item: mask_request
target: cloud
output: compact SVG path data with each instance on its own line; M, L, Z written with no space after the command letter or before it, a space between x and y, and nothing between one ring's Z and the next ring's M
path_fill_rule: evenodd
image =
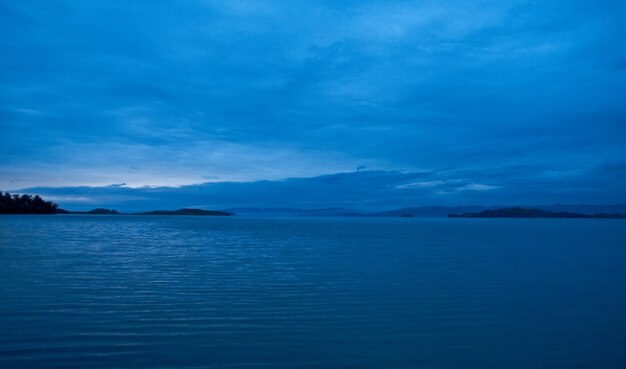
M445 181L423 181L419 182L413 182L405 184L397 185L396 188L401 189L425 188L430 188L445 185Z
M495 186L491 185L476 183L470 183L456 189L459 191L468 191L466 190L473 191L487 191L496 189L500 188L499 186Z
M606 181L612 169L594 168L598 177L591 180L584 174L574 177L531 177L528 173L522 174L518 168L501 168L491 176L485 174L471 176L480 179L480 183L467 178L469 171L384 171L366 170L328 175L268 181L232 182L212 182L174 187L131 187L118 185L93 187L39 187L23 189L17 192L34 193L59 200L60 205L70 209L82 210L97 207L107 207L125 211L155 209L172 209L184 207L219 208L258 207L280 207L313 208L339 207L367 210L377 210L410 206L431 205L473 205L580 203L584 201L601 204L626 202L623 190L626 179L612 183ZM503 176L506 171L509 175Z
M585 1L417 1L310 2L306 1L177 1L118 3L68 1L5 1L0 6L0 45L5 55L0 61L0 188L11 189L38 186L96 186L125 182L130 186L172 187L207 182L253 182L345 172L362 165L375 169L438 172L438 176L388 184L406 196L413 191L444 196L510 196L511 200L552 191L553 181L560 181L564 193L584 193L600 202L621 197L610 190L603 199L595 191L599 177L610 183L622 183L622 172L600 168L600 163L619 162L626 156L626 75L623 71L624 52L614 46L626 43L626 3L610 0L591 10ZM560 178L569 173L576 181Z
M0 186L6 188L20 188L33 186L43 182L55 186L63 186L66 182L66 178L70 177L77 183L93 186L98 186L122 182L129 187L152 186L176 186L200 183L210 178L211 182L228 181L248 181L264 179L272 180L284 178L284 173L292 173L298 176L310 176L346 170L353 167L353 163L341 154L326 151L320 152L313 149L306 151L290 147L256 146L217 141L202 141L192 140L182 149L165 144L95 143L88 144L70 143L48 148L40 160L30 163L25 167L15 167L9 164L0 164L0 169L5 175L0 180Z

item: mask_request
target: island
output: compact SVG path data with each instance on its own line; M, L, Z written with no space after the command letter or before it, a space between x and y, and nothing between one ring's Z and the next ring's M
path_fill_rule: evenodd
M230 216L234 214L226 211L195 209L193 208L185 208L171 211L167 210L162 210L133 213L121 213L115 210L100 208L99 208L88 211L69 211L61 209L57 210L57 214L74 214L97 215L181 215L204 216Z
M87 211L70 211L62 209L58 209L57 214L77 214L98 215L116 215L120 214L118 211L110 209L98 208Z
M207 210L191 208L184 208L180 209L171 211L163 210L152 211L139 213L135 213L132 215L181 215L204 216L232 216L233 213L225 211L211 210Z
M606 214L602 213L598 214L588 214L565 212L555 212L531 208L511 207L510 208L494 209L489 209L475 213L451 214L448 215L449 218L626 218L626 214Z
M196 209L194 208L184 208L176 210L162 210L134 213L121 213L112 209L98 208L87 211L71 211L59 208L57 204L51 201L45 201L39 195L17 194L4 193L0 191L0 214L61 214L102 215L180 215L203 216L232 216L234 213L227 211Z

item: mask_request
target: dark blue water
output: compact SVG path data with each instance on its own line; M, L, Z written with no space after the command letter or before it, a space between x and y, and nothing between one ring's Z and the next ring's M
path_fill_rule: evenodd
M411 219L313 218L269 219L161 216L1 216L0 221L0 368L489 368L626 368L626 220L548 219Z

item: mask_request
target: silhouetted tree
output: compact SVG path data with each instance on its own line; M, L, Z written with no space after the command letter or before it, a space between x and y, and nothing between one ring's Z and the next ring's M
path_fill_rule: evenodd
M25 194L20 196L16 194L12 195L8 192L3 194L0 190L0 214L55 214L58 210L58 205L53 202L43 200L39 195L33 196L35 197Z

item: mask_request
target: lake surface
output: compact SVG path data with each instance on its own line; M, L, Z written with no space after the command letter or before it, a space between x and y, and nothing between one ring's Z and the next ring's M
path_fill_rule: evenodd
M0 368L12 368L526 368L624 368L626 364L626 221L606 219L520 219L272 218L152 216L0 216Z

